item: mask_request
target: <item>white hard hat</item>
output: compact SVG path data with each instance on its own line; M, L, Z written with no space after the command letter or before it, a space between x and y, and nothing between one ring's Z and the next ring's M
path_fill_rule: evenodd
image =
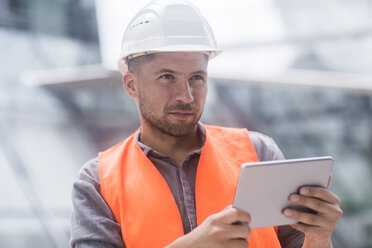
M122 53L118 63L119 69L122 74L127 73L127 61L135 57L151 53L162 52L202 52L208 54L209 60L221 53L222 50L218 49L212 29L208 23L197 8L189 2L184 0L156 0L151 2L140 10L134 18L130 22L124 34L122 42Z

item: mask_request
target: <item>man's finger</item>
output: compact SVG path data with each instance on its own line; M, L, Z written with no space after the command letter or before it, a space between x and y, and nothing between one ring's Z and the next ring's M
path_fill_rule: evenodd
M308 197L296 194L292 194L294 195L291 195L289 199L290 199L291 203L309 208L319 213L326 215L332 215L333 212L335 212L335 205L333 205L329 203L319 199L311 197Z
M218 217L222 223L227 224L232 224L238 222L244 223L246 224L250 223L251 219L249 213L247 213L241 210L231 207L232 208L227 208L220 212Z
M333 176L333 175L331 172L329 175L329 180L327 185L327 189L328 189L331 183Z
M311 233L318 232L322 230L320 227L316 226L309 225L301 223L297 223L295 224L291 224L290 226L295 229L301 232L306 233Z
M249 225L247 224L242 224L238 225L230 225L232 226L228 228L228 232L231 232L230 237L236 239L246 239L250 237L251 233L251 229Z
M249 247L249 245L247 241L242 239L232 239L230 240L229 240L227 245L226 246L226 247L239 248L245 248Z
M312 226L316 226L320 227L323 226L327 226L327 219L322 216L317 215L309 213L301 212L291 209L287 209L289 208L285 209L284 208L283 214L287 217L298 221L304 224L306 224Z
M305 186L301 188L300 189L300 194L304 196L312 197L320 199L331 204L333 204L340 205L340 201L339 197L326 188L318 187Z

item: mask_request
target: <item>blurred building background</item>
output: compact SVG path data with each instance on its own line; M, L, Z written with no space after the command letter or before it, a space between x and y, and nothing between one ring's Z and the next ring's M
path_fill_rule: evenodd
M273 137L288 158L328 155L335 157L332 190L341 197L344 214L333 236L335 247L372 248L372 2L368 0L296 0L216 1L194 1L209 20L224 53L210 64L209 94L202 121L206 123L246 128L262 132ZM69 238L69 220L71 212L70 191L75 175L81 166L100 151L124 139L140 125L135 105L126 95L122 87L119 73L114 70L120 47L120 40L127 22L145 1L115 0L108 1L98 0L0 0L0 195L0 247L67 247Z

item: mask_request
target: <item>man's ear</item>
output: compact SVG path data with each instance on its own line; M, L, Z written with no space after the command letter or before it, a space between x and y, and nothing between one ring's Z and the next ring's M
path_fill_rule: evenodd
M138 89L137 88L137 77L134 73L130 72L126 72L123 76L123 83L126 93L127 91L128 96L132 98L136 98L137 96Z

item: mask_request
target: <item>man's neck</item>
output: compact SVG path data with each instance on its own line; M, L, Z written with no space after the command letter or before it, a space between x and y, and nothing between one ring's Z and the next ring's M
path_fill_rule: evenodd
M140 141L144 144L159 152L164 155L168 156L178 165L182 164L181 163L188 154L193 151L201 148L201 137L197 125L196 125L190 133L184 136L178 137L173 136L151 130L143 126L141 132Z

